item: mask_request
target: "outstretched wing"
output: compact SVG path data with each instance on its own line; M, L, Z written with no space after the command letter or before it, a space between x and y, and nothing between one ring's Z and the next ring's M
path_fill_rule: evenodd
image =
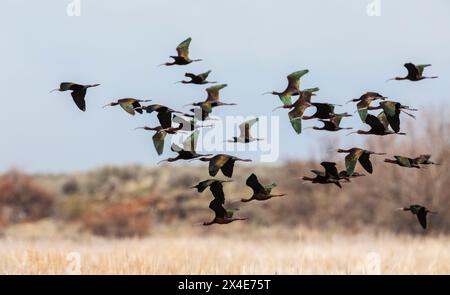
M404 66L408 71L408 77L418 77L419 75L419 71L417 67L412 63L408 63L404 64Z
M381 122L379 118L374 116L374 115L369 114L366 116L365 123L367 124L372 128L370 129L379 130L384 130L386 129L384 124Z
M217 85L209 87L206 90L208 96L207 97L206 101L209 102L215 102L219 101L219 91L224 88L227 87L227 84L219 84L221 85Z
M210 185L210 189L215 199L216 200L222 204L224 204L225 200L225 198L223 190L223 185L219 181L215 181Z
M229 159L229 157L225 155L215 155L209 162L209 173L211 176L215 176L218 172L225 164Z
M363 151L362 155L359 157L359 161L360 163L367 172L371 174L373 173L373 169L372 164L370 160L370 154L366 152Z
M189 46L192 39L189 37L178 45L176 49L179 57L181 57L185 59L185 60L189 60Z
M313 115L314 117L323 118L327 118L331 116L334 112L334 107L332 104L324 103L312 103L312 105L316 107L316 111L314 115Z
M265 188L259 183L257 176L253 173L247 178L246 183L246 185L252 188L254 194L263 193L265 192Z
M206 80L209 75L211 71L210 69L209 71L199 74L198 77L204 81Z
M233 172L234 168L235 160L230 158L229 160L225 162L226 163L222 166L221 170L224 175L230 178L232 177Z
M419 222L423 228L424 229L426 229L427 225L427 218L426 220L427 214L426 209L423 207L421 207L418 212L417 215L417 219L418 217Z
M416 67L418 71L420 76L424 75L423 74L424 69L427 67L431 66L431 64L422 64L414 66Z
M159 131L155 133L152 138L154 145L155 148L158 154L159 155L161 155L163 153L164 145L164 140L166 136L167 133L164 131Z
M198 130L196 130L191 133L191 134L183 143L183 149L186 151L195 151L200 131Z
M431 155L427 154L423 154L425 155L419 155L419 157L416 157L414 160L415 163L418 164L428 163L431 157Z
M301 77L309 72L310 71L306 69L304 70L300 70L292 73L287 76L288 82L288 87L293 89L297 89L298 90L300 86L300 79Z
M348 175L353 175L356 165L359 159L364 152L362 149L355 149L345 157L345 164Z
M215 199L210 202L209 208L215 212L215 217L218 218L224 219L227 214L227 212L220 201L216 199Z
M322 162L321 164L325 169L326 175L337 179L339 178L339 174L336 167L336 163L332 162Z
M75 103L80 110L85 111L86 109L85 97L86 93L86 89L84 88L81 89L72 91L71 95Z
M399 156L394 156L394 157L401 166L407 167L411 167L411 159L407 157Z
M253 125L260 120L258 119L260 118L255 118L244 122L239 125L240 133L240 137L245 138L251 137L250 136L250 130Z
M298 116L298 112L294 109L288 113L289 119L292 126L297 134L300 134L302 130L302 120L301 116L302 115Z
M164 111L162 110L158 112L157 117L159 121L162 128L167 129L165 128L170 128L172 125L172 112L171 112L167 110Z

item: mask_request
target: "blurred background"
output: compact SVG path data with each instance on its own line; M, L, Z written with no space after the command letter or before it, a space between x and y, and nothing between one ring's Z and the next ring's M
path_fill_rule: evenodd
M0 115L0 236L17 238L62 237L78 240L88 236L112 238L148 237L162 235L234 235L237 231L248 236L272 228L271 235L286 238L294 236L291 229L301 227L309 230L353 234L365 232L437 236L449 234L450 186L450 129L448 94L450 90L450 25L448 1L349 1L263 1L142 1L80 0L80 16L67 16L67 8L73 1L46 0L42 1L6 0L1 3L0 31L4 40L0 49L0 83L2 87ZM175 84L186 71L197 73L212 69L210 80L229 84L221 93L223 99L239 106L216 108L214 115L279 116L279 159L273 163L259 163L259 152L236 152L236 156L253 158L254 162L236 165L232 183L224 185L228 206L240 207L239 215L250 217L248 222L205 228L198 224L213 217L208 205L211 199L209 190L201 194L187 188L208 177L206 164L185 163L172 165L155 165L158 161L172 155L167 144L163 156L158 158L151 141L151 134L133 131L136 126L157 126L156 115L130 116L118 108L102 109L103 104L125 97L148 99L181 110L182 105L203 99L206 94L203 86ZM334 133L306 130L300 135L295 135L284 111L270 112L281 103L276 96L261 96L262 92L285 89L287 73L306 68L311 72L302 78L302 88L321 87L314 101L344 104L337 111L354 113L356 106L344 102L368 91L377 91L393 100L418 109L416 120L402 115L402 130L408 136L365 137L357 135L345 136L345 131ZM353 180L341 189L333 185L315 185L299 180L312 169L319 169L322 160L337 161L339 170L344 169L343 156L335 150L354 146L394 155L416 156L429 153L441 165L418 169L409 169L383 163L384 156L373 157L374 174ZM253 171L263 183L277 182L276 192L289 194L285 198L242 205L237 201L252 194L244 181ZM63 81L102 85L87 92L87 112L80 112L73 103L69 93L48 93ZM204 61L181 67L155 67L174 54L176 45L189 36L193 38L190 55ZM405 62L433 64L425 73L440 78L417 82L401 81L384 82L389 78L406 75ZM423 232L414 216L393 209L414 203L421 204L440 213L431 217L428 232ZM343 121L343 125L359 129L366 128L357 115ZM369 17L367 9L372 2L379 4L379 15ZM304 126L320 126L315 120L309 120Z

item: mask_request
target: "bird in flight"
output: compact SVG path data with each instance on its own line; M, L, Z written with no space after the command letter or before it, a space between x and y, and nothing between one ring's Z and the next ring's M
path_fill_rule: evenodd
M263 95L265 94L269 94L276 95L279 97L283 104L288 105L292 105L291 96L298 95L300 94L300 78L309 72L309 71L310 70L306 69L304 70L300 70L292 73L287 76L288 84L286 88L283 92L272 91L264 93Z
M253 191L253 195L250 198L246 199L241 199L242 202L249 202L253 200L263 201L268 200L274 197L282 197L286 195L287 194L272 194L271 192L273 188L277 186L276 183L268 184L270 185L265 185L263 186L259 181L257 177L253 172L247 179L246 181L246 185L250 187Z
M159 65L159 66L163 65L167 66L178 65L185 65L189 64L193 62L202 61L202 59L193 59L195 60L190 59L189 54L189 47L190 43L193 39L189 37L178 45L176 49L178 55L174 56L170 56L173 60L173 62L167 62Z
M341 188L340 180L343 179L349 182L350 181L348 177L340 177L343 176L339 174L337 169L336 167L336 163L332 162L321 162L321 166L325 167L325 171L311 170L316 176L315 178L305 176L301 178L306 181L311 181L312 183L325 184L334 184Z
M58 91L62 92L67 91L72 91L71 95L75 103L80 110L84 112L86 109L86 104L85 99L86 93L88 88L96 87L100 85L101 84L83 85L70 82L62 82L59 87L59 88L53 90L50 92Z
M433 214L437 214L437 212L431 211L429 210L425 207L421 205L413 204L415 205L410 205L409 207L405 207L399 208L396 210L410 211L412 214L417 216L419 222L423 229L426 229L427 227L427 214L429 213Z
M217 154L217 155L207 158L209 157L202 157L197 160L199 160L205 162L209 162L209 175L213 177L216 176L220 169L225 176L226 176L231 178L233 173L235 161L251 162L251 159L242 159L234 156L223 154Z
M366 92L366 93L362 95L358 98L352 99L346 102L346 103L353 102L357 102L357 111L362 121L364 123L368 113L368 108L373 101L378 100L384 100L387 98L386 97L377 92Z
M253 125L259 121L258 117L244 122L239 125L240 133L239 137L234 137L230 140L228 140L228 142L232 142L237 143L235 142L244 143L248 143L250 142L264 140L260 138L255 138L251 136L250 130Z
M346 149L348 150L340 149L337 150L338 153L349 153L345 158L346 173L351 177L355 172L355 168L358 161L361 165L368 173L372 174L373 170L372 164L370 160L370 155L385 155L385 153L378 153L371 151L359 148Z
M197 74L195 74L187 72L184 76L190 78L190 80L183 80L175 82L176 83L191 84L202 85L210 83L211 84L218 83L215 81L207 81L207 78L211 72L211 70L208 71L203 73Z
M426 79L434 79L439 77L437 76L431 76L429 77L423 76L423 72L425 68L431 66L431 64L424 64L416 65L412 63L405 63L404 66L407 70L408 71L407 76L403 77L395 77L388 80L386 81L395 80L401 80L418 81Z
M142 114L143 112L141 108L141 103L152 101L150 100L144 100L132 98L123 98L116 101L106 104L103 108L110 106L115 106L119 105L124 110L131 115L135 115L136 112Z
M373 106L369 106L368 105L367 110L373 110L382 109L384 113L386 116L388 122L394 132L398 133L400 130L400 113L402 112L413 118L415 118L415 116L405 111L406 110L413 111L417 111L417 109L413 109L398 102L385 100L380 102L379 106L371 107Z
M365 123L369 125L370 126L370 130L366 131L362 130L358 130L350 133L346 135L349 135L355 133L365 135L376 135L381 136L393 134L402 135L406 135L406 133L398 132L396 132L389 130L389 123L387 118L384 112L382 112L377 116L376 116L369 114L366 116Z

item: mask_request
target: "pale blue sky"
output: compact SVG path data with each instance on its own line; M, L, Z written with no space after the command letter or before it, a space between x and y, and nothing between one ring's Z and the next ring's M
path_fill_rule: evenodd
M223 91L223 98L240 104L236 107L216 109L216 115L267 115L279 104L278 97L260 95L268 90L283 90L286 85L285 76L295 70L307 68L311 71L302 81L304 87L320 86L321 90L316 100L342 103L369 90L374 90L412 106L420 107L429 102L447 102L450 85L450 1L381 0L381 17L370 17L365 13L369 0L313 1L242 1L234 0L222 1L200 0L193 1L143 0L125 1L81 0L81 17L66 16L67 0L44 0L40 1L4 0L0 5L0 32L3 39L0 48L0 81L1 88L0 129L1 135L0 171L15 166L28 171L53 172L87 169L108 164L153 164L163 158L157 157L151 142L151 134L132 130L137 126L157 124L153 115L131 117L118 108L101 109L106 102L123 97L143 97L176 108L205 96L203 86L173 85L187 71L199 72L212 69L211 79L230 85ZM308 130L298 137L292 130L283 110L279 110L282 141L280 161L296 157L307 158L326 134ZM62 81L72 81L82 83L102 83L100 87L88 91L86 113L78 111L68 93L47 93ZM413 83L406 81L385 83L386 78L405 74L403 62L432 63L426 74L439 75L439 79ZM182 67L155 67L174 53L175 46L188 36L192 37L191 56L205 61ZM344 124L364 127L355 117ZM342 111L354 111L348 104ZM348 146L355 137L347 137ZM172 156L167 150L163 157Z

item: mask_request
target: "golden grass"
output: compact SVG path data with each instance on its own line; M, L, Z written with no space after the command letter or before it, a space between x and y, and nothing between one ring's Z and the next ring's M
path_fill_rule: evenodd
M65 274L68 267L73 271L74 257L68 254L76 251L80 256L81 274L361 274L374 273L369 269L376 269L376 252L381 259L381 274L450 274L450 237L442 236L433 237L384 234L371 235L367 233L355 235L322 234L318 233L300 233L294 238L286 239L260 236L248 238L240 237L221 237L216 235L205 237L197 236L159 236L142 239L111 240L88 237L80 241L58 239L42 240L7 238L0 240L0 274Z

